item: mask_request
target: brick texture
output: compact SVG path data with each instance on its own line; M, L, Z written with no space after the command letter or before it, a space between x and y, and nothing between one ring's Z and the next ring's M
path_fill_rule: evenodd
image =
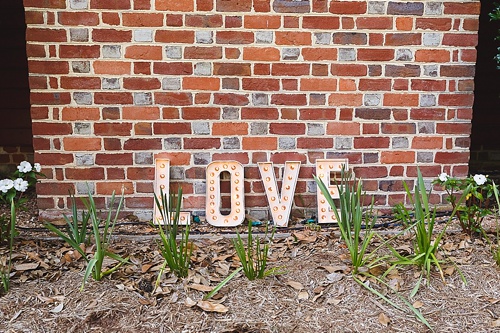
M103 204L113 190L126 189L125 212L137 214L141 219L151 218L151 195L155 156L171 158L171 183L185 187L185 207L197 214L204 212L204 166L215 160L233 159L245 164L246 208L258 216L267 217L267 207L256 163L271 160L280 168L288 159L303 162L297 189L299 208L314 208L315 188L312 178L315 160L319 158L348 158L353 169L364 179L367 193L377 195L377 206L393 204L394 198L406 198L400 181L415 178L417 164L430 179L443 172L463 177L468 164L479 7L479 0L446 1L288 0L80 0L25 1L35 161L42 163L46 176L38 190L39 200L46 211L67 209L67 188L83 193L88 183Z

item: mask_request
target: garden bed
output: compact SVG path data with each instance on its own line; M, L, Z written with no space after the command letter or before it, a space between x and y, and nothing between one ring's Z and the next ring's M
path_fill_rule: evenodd
M11 291L0 298L0 331L11 332L143 332L347 332L352 331L391 332L425 332L429 329L420 322L396 294L373 279L367 279L363 282L377 290L403 309L398 310L355 282L350 272L349 255L335 228L326 227L316 230L297 224L289 230L279 232L273 244L269 263L271 267L282 266L287 273L251 282L241 273L229 282L207 305L221 312L209 312L206 304L200 302L208 289L215 286L239 266L229 234L217 235L218 229L206 227L193 240L194 247L192 267L188 278L181 280L168 273L162 277L161 286L155 293L151 292L163 260L148 225L123 221L111 248L118 254L131 257L130 263L99 282L89 280L83 291L79 291L85 264L71 248L41 229L21 229L14 251L14 266ZM479 238L471 238L458 231L459 227L453 221L445 237L440 254L453 260L466 279L464 284L454 265L444 265L445 283L436 271L432 273L428 284L423 284L414 298L408 298L420 272L416 267L399 268L387 277L387 282L419 309L436 332L491 332L500 328L500 275L487 244ZM29 228L36 226L36 214L33 210L19 215L19 226ZM411 236L402 236L393 246L411 252ZM394 228L376 230L389 236L398 230ZM485 227L494 228L495 221L489 220Z

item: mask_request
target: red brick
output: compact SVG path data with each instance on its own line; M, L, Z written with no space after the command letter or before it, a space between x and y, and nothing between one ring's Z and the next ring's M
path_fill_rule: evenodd
M407 93L401 94L391 93L387 93L384 95L383 104L385 106L418 106L419 104L419 95L417 94L411 94Z
M335 120L336 116L336 109L334 108L314 109L316 108L306 108L304 109L300 109L299 112L299 119L302 120Z
M158 92L154 93L154 99L157 104L166 105L177 105L179 106L192 105L193 103L192 93L187 93L181 92L177 93L171 92L173 93L163 93Z
M431 108L423 108L421 109L411 109L410 114L411 119L418 120L444 120L445 118L445 109Z
M131 0L90 0L90 8L93 9L131 9L131 5L130 4Z
M254 42L254 36L253 32L243 31L216 31L216 43L221 44L250 44Z
M333 61L337 60L337 49L333 48L303 48L302 51L302 55L305 61L320 61L329 60Z
M59 56L62 58L99 58L100 54L100 47L97 45L59 45Z
M100 136L131 136L132 125L131 123L94 123L94 134Z
M275 108L242 108L241 111L241 119L243 120L247 119L262 120L273 120L278 119L279 113L277 109Z
M194 0L180 0L176 1L166 0L155 0L155 6L156 10L171 11L173 11L190 12L194 10Z
M102 147L100 138L75 137L64 137L63 142L65 151L96 151L101 150Z
M442 45L447 46L466 46L473 47L477 46L478 40L478 35L474 33L475 34L461 34L457 33L455 34L446 34L443 36Z
M464 19L463 22L463 29L467 31L478 31L479 27L479 20L476 18L472 19Z
M99 25L99 18L98 13L96 13L77 11L79 12L58 12L58 22L63 25L72 26L82 25L85 26L94 26Z
M411 151L384 151L382 152L381 153L381 162L384 164L409 163L414 163L415 161L415 152Z
M139 107L123 107L122 114L122 119L127 120L156 120L160 119L160 113L158 107L146 107L143 106Z
M123 194L133 194L134 190L133 183L131 182L127 182L123 181L113 182L108 181L104 182L98 182L96 185L96 192L97 194L106 195L110 195L114 193L119 196L124 190Z
M130 42L132 39L132 31L128 30L103 29L93 29L92 34L92 40L98 42Z
M41 58L45 58L46 56L45 47L42 45L38 45L28 44L27 43L26 48L27 57L30 58L36 57Z
M469 123L454 123L448 122L450 123L437 123L436 126L436 132L440 134L470 134L471 132L471 124Z
M342 2L335 1L331 1L330 4L329 12L335 14L365 14L367 9L367 2L365 1L340 1Z
M309 32L282 32L278 31L276 32L275 33L275 43L278 45L310 45L312 44L311 33Z
M189 75L193 73L193 68L191 63L185 62L174 62L170 63L164 62L153 62L153 71L155 74L178 75Z
M479 15L480 13L480 3L478 2L472 2L468 3L464 2L459 3L449 2L444 2L444 14L453 14L458 15L456 14L473 15Z
M243 50L243 60L264 61L280 61L280 52L277 48L269 47L245 47Z
M411 80L411 90L430 91L445 91L446 89L446 81L444 80L419 79L418 79L415 79Z
M251 68L250 64L246 63L213 63L213 75L232 76L251 76Z
M30 28L29 26L26 30L26 41L44 42L48 42L52 43L57 42L66 42L67 40L66 30L62 29L58 29L36 28Z
M91 107L86 108L84 107L67 107L62 109L62 120L66 121L70 121L93 120L100 120L100 112L99 108Z
M292 76L309 75L310 73L310 65L308 64L299 64L279 63L274 63L272 66L272 75L279 76Z
M253 15L245 16L244 27L248 29L277 29L281 27L281 20L279 16L259 15L255 16Z
M43 2L39 0L24 0L23 3L26 8L30 7L39 8L57 8L62 9L66 8L66 1L64 0L44 0Z
M161 13L122 13L123 26L140 27L160 27L164 25L164 15Z
M307 96L304 94L273 94L271 97L271 104L278 105L297 105L295 106L307 105Z
M122 61L99 61L97 60L93 62L93 66L95 74L109 74L114 75L127 74L131 74L131 63Z
M414 137L412 140L411 148L414 149L442 149L443 147L443 138L441 137L427 137L421 136L423 137Z
M202 59L206 60L213 59L222 59L222 48L220 47L205 47L189 46L191 47L186 47L184 51L184 55L185 59Z
M115 12L102 12L102 14L101 15L103 24L112 25L116 26L120 25L121 20L119 14Z
M387 167L383 166L365 166L363 167L354 167L353 170L356 176L357 177L363 179L385 178L388 174L387 169Z
M218 149L221 147L221 143L219 138L214 138L210 137L212 138L184 138L183 140L184 146L183 144L184 149Z
M97 165L132 165L133 163L133 155L130 153L112 153L114 154L106 153L98 153L97 155L96 153L95 161Z
M280 89L280 81L277 79L271 79L251 78L243 78L242 81L242 86L243 90L258 91L279 91Z
M61 105L70 104L71 100L71 94L66 92L56 93L33 92L31 92L30 97L30 101L31 105Z
M418 62L429 62L446 63L450 61L450 52L447 50L432 49L428 49L426 50L417 50L415 53L415 60Z
M438 104L444 106L472 106L473 102L474 96L473 94L441 94L438 99Z
M28 63L29 73L52 74L69 74L69 66L68 62L64 61L39 61L29 60Z
M153 125L154 133L155 135L166 134L190 134L192 133L191 128L191 124L186 122L178 123L180 122L170 122L166 123L162 122L155 122Z
M215 135L223 136L238 135L247 135L248 133L248 125L247 123L225 122L220 122L216 123L213 123L212 128L212 134Z
M97 104L133 104L133 98L131 93L123 92L96 92L94 95L94 103Z
M469 152L449 152L437 151L435 157L434 162L437 163L445 164L449 164L468 163L469 161ZM438 174L439 173L435 173L434 176Z
M150 139L136 139L130 138L125 141L124 145L124 149L127 150L158 150L162 148L162 143L160 138Z
M221 112L220 108L214 107L186 107L182 109L182 118L186 120L199 120L203 119L216 120L220 119Z
M306 128L304 123L288 123L282 122L284 123L271 123L269 129L270 134L285 135L304 135L305 133Z
M338 17L328 16L303 16L302 27L304 29L313 29L332 30L340 28L340 21Z
M67 123L54 123L36 122L32 122L32 131L33 135L56 135L58 136L72 134L72 129L71 124Z
M413 123L381 123L382 133L387 134L415 134L416 132L416 125Z
M385 44L383 45L395 46L416 45L420 45L421 43L421 34L419 33L387 33L385 36Z
M189 27L222 27L223 25L222 15L208 15L204 14L206 15L187 15L186 18L186 26Z
M123 77L123 86L125 89L138 90L150 90L157 89L161 88L161 84L159 80L156 78L129 77L125 77L124 79Z
M451 29L452 25L452 19L450 18L416 18L416 29L423 29L436 31L448 31Z
M360 125L359 123L347 122L349 123L343 122L329 122L327 125L327 134L332 135L359 135L360 133Z
M249 162L249 158L248 153L244 152L240 153L214 153L212 157L212 161L237 161L243 164L248 164Z
M127 47L125 51L125 58L135 59L156 60L162 60L162 46L149 46L133 45Z
M213 103L217 105L230 105L241 106L248 105L249 103L249 99L248 95L231 93L215 93L213 97Z
M252 0L216 0L216 10L219 12L247 12L251 10L252 6Z
M366 76L367 74L367 67L366 65L358 64L332 64L331 67L331 74L337 76Z
M383 30L392 29L393 27L393 21L391 17L360 17L356 18L356 27L359 29L372 29Z
M393 60L394 58L394 50L392 49L358 49L357 53L357 57L358 61L386 61Z
M96 77L61 77L60 80L61 88L68 89L80 89L84 90L87 89L101 89L101 82L100 78Z
M321 137L323 138L304 137L301 137L297 138L297 148L300 149L326 149L333 148L333 138Z
M474 77L475 71L475 66L471 65L442 65L441 68L440 72L441 76L448 77Z
M157 30L155 33L155 41L163 43L194 43L195 35L194 31L178 30Z
M386 137L355 137L354 140L354 148L358 149L379 148L389 148L390 140L390 138Z
M183 89L188 90L211 90L218 91L220 88L220 79L212 77L185 77L182 82Z
M242 149L245 150L255 150L259 151L268 150L276 150L277 148L277 137L243 137L242 142Z
M328 98L328 105L337 106L360 106L362 105L362 101L363 95L359 93L332 93Z
M391 80L389 79L360 79L359 82L359 89L362 91L390 91L391 89Z

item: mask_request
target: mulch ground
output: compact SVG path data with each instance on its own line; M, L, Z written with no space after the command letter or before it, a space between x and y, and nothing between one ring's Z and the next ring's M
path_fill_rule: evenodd
M346 248L340 240L336 228L323 226L319 229L296 224L290 229L278 232L272 245L269 267L280 267L287 273L250 282L241 272L208 302L203 302L203 296L239 266L231 240L235 233L220 233L220 229L201 226L196 228L192 238L194 250L189 278L180 280L168 273L161 276L160 287L152 292L163 260L156 244L153 228L147 224L122 220L112 246L114 252L130 257L130 263L102 281L90 280L80 292L85 263L69 246L41 228L36 216L37 209L33 208L19 215L20 234L15 243L11 292L0 297L0 332L359 332L429 332L395 293L375 280L363 278L364 284L379 291L401 308L396 309L353 280ZM440 255L454 261L456 265L444 264L445 281L434 271L423 283L415 297L407 298L418 280L419 269L415 267L400 268L391 272L385 281L420 310L435 332L500 332L500 271L494 261L487 243L483 239L466 237L452 223L444 240ZM411 251L411 235L400 236L394 246L403 251ZM376 230L387 237L392 236L398 227ZM0 250L0 256L4 258L7 250L4 245ZM462 281L457 269L461 271L467 282ZM493 229L495 222L489 221ZM382 274L375 270L371 274Z

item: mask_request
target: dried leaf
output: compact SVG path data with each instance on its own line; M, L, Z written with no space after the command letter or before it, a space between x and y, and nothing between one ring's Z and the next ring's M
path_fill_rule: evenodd
M185 305L188 307L192 307L196 305L197 303L197 302L193 300L189 297L187 297L185 301Z
M309 295L307 291L301 291L300 293L299 291L298 298L300 300L307 300L309 297Z
M500 327L500 318L495 320L491 322L490 323L490 327Z
M154 265L150 264L143 264L141 268L141 272L144 273L145 273Z
M204 292L209 292L213 290L213 287L208 286L201 284L192 284L187 286L189 287L189 288Z
M422 307L423 305L424 304L420 301L416 301L413 303L413 307L417 309Z
M455 267L453 266L451 266L449 267L444 270L445 275L449 276L453 275L455 271Z
M64 303L59 303L57 306L50 310L49 311L49 312L54 313L58 313L62 311L64 307Z
M390 318L384 313L380 313L378 317L379 323L385 326L389 326L388 325L390 322Z
M38 268L39 264L40 263L26 263L22 264L18 264L14 266L14 269L17 271L21 271L32 270Z
M299 291L305 288L303 286L301 283L289 280L286 284L289 286L290 286L296 290Z
M337 298L331 299L331 298L327 300L327 304L331 304L336 305L340 304L342 300Z
M226 306L208 301L198 301L196 305L204 311L208 312L212 312L225 313L229 310Z
M304 243L312 243L316 241L317 240L317 236L313 234L312 236L310 232L303 231L299 231L301 232L294 232L293 235L299 242Z
M340 281L344 276L343 274L339 273L330 273L332 274L328 274L326 277L328 281L328 283L332 283Z
M330 273L338 272L340 271L344 271L344 272L348 270L348 266L344 265L337 265L335 266L320 266L319 268L325 269L326 270Z

